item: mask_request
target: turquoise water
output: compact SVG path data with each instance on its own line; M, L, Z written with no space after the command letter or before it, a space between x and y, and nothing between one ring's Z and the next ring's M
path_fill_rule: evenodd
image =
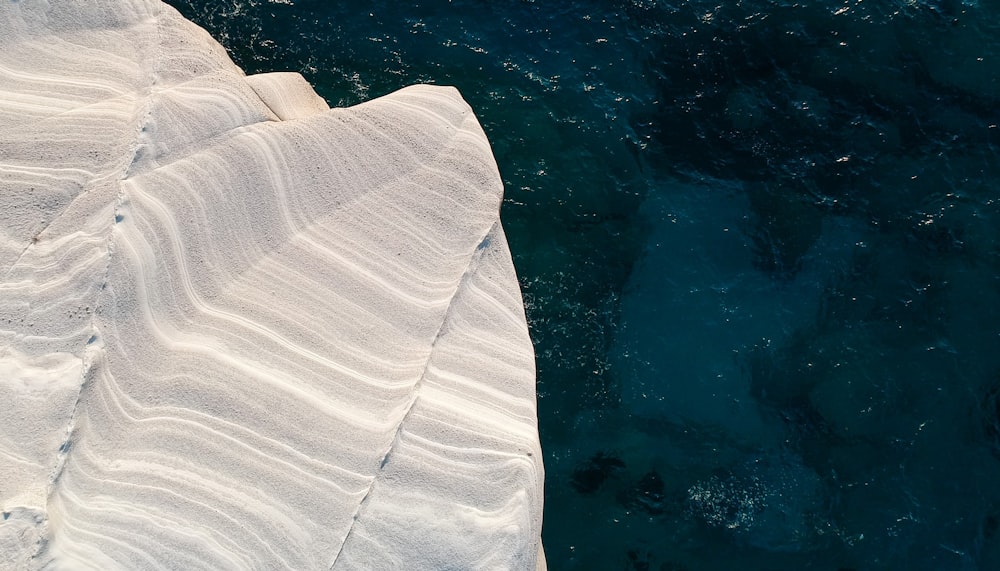
M214 34L246 71L300 70L332 105L349 105L419 82L456 85L475 109L494 147L506 188L503 217L521 280L537 355L540 424L547 472L544 536L551 570L975 570L1000 570L1000 3L981 1L786 2L534 1L369 2L174 0L170 3Z

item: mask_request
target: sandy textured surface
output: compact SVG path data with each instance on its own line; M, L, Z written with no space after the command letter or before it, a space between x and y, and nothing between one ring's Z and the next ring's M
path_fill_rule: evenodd
M487 140L469 107L452 88L412 87L352 108L329 110L296 73L246 77L207 34L158 1L24 1L0 3L0 398L0 569L535 569L539 557L543 475L536 423L533 356L518 286L498 216L502 186Z

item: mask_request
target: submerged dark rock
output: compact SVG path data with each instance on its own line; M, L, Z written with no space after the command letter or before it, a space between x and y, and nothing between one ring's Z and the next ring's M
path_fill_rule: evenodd
M619 500L626 508L643 511L651 515L659 515L665 512L666 506L666 499L664 482L656 471L651 471L646 474L632 487L619 494Z
M625 468L625 463L618 457L601 451L597 453L586 462L573 471L571 482L574 488L581 494L591 494L595 492L612 476L618 471Z

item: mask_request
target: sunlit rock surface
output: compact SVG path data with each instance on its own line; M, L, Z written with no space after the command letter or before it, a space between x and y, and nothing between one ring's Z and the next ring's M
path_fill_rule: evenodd
M536 425L533 358L518 286L498 216L502 187L488 142L471 110L453 88L412 87L349 109L330 109L296 73L246 77L207 34L158 1L18 1L0 3L0 422L0 569L533 569L544 566L540 542L543 474Z

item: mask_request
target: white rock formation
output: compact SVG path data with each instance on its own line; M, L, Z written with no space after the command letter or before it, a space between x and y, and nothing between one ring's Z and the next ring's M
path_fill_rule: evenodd
M246 77L207 34L156 0L6 0L0 3L0 506L0 569L339 569L533 569L544 566L540 543L543 473L536 426L533 356L517 283L498 216L502 186L487 140L472 112L453 88L413 87L352 108L330 110L296 73Z

